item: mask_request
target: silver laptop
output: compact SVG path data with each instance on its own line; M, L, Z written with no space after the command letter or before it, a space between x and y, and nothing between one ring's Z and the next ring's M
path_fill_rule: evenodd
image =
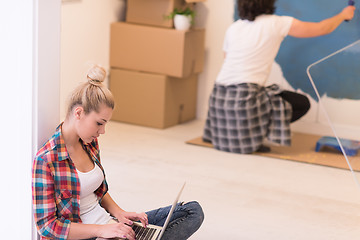
M162 227L149 224L146 229L143 227L141 223L135 222L132 226L133 230L134 230L136 235L135 236L137 240L160 240L163 235L168 224L174 211L179 199L182 192L184 188L186 183L184 182L176 198L173 203L165 222L163 226Z

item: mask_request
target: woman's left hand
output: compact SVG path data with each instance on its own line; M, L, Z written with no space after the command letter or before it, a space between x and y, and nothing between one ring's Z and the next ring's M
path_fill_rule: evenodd
M145 229L148 225L148 221L147 214L143 212L142 213L130 212L123 212L119 215L121 216L116 216L119 222L129 223L129 220L136 221L140 221Z

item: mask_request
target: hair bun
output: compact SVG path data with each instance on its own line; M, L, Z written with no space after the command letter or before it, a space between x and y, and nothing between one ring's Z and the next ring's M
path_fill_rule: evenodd
M103 81L104 83L106 76L106 72L104 68L97 65L95 65L88 71L87 78L89 83L93 85L98 86L102 84Z

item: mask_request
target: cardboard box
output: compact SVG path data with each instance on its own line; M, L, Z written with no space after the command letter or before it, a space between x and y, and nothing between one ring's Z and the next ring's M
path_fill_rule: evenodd
M197 84L197 76L196 74L184 79L170 77L163 75L139 72L112 68L110 75L110 87L115 99L115 108L112 116L112 120L156 128L165 128L191 120L195 118L196 114Z
M205 30L201 29L185 31L131 24L122 22L111 23L110 54L110 67L141 71L162 74L180 78L188 77L194 73L198 73L203 70L205 50Z
M127 3L126 21L130 23L134 23L146 25L150 25L154 26L172 28L173 26L173 20L164 18L167 16L176 8L181 9L188 7L193 8L193 3L198 2L202 2L206 0L128 0Z

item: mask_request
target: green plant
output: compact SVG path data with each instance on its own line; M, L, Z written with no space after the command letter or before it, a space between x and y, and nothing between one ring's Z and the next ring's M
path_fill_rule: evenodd
M174 15L180 15L191 16L191 23L193 23L195 15L195 11L191 9L188 7L184 9L179 9L175 8L170 14L165 17L167 19L172 19L176 16Z

